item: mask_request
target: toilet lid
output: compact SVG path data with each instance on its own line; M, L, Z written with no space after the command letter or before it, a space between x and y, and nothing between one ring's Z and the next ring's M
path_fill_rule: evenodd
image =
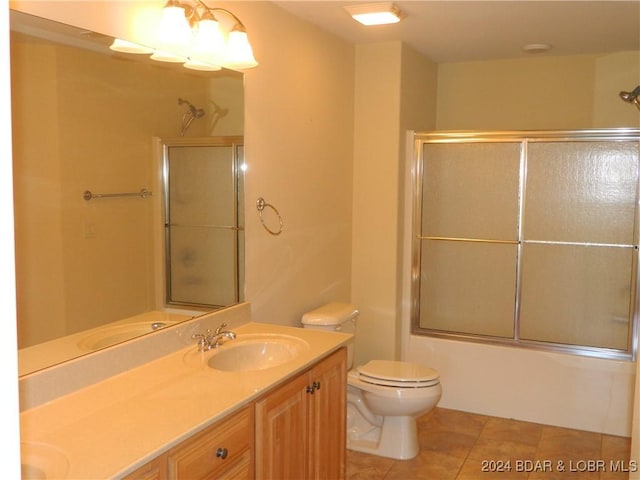
M434 369L413 363L405 362L382 360L373 360L364 365L357 367L360 379L366 382L381 385L404 387L425 387L434 385L439 383L439 373Z

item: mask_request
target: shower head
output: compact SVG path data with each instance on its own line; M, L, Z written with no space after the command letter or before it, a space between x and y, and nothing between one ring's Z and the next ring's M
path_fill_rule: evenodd
M204 116L206 114L205 113L204 109L198 108L197 108L192 104L188 101L181 98L178 99L178 104L181 105L185 104L188 106L189 112L192 116L196 118L200 118Z
M636 86L631 92L626 91L622 91L618 94L622 100L626 102L635 104L638 109L640 109L640 86Z
M200 108L201 109L196 108L192 105L190 105L189 108L191 114L196 118L200 118L204 116L205 115L205 111L204 110Z
M192 104L188 101L181 98L178 98L178 104L181 105L186 104L189 110L183 115L183 119L181 131L182 137L191 124L194 118L199 118L204 117L205 113L204 109L197 108Z

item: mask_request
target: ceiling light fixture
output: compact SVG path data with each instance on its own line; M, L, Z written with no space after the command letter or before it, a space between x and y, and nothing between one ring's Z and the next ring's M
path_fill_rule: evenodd
M343 8L357 21L366 26L377 25L390 24L399 22L403 17L403 15L399 8L393 3L377 3L373 4L362 4L347 6Z
M218 70L222 67L237 70L241 70L255 67L259 64L255 59L244 25L236 15L226 9L209 7L201 0L195 0L196 4L192 5L174 0L168 0L164 7L156 38L157 48L151 58L159 61L183 63L186 68L202 70ZM215 14L223 14L231 17L233 24L229 32L223 32ZM121 49L117 43L123 40L116 39L110 48L117 51L126 51L126 53L144 53Z

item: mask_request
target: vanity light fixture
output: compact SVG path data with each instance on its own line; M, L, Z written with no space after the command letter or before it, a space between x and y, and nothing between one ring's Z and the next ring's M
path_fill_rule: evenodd
M151 54L154 52L153 49L131 42L125 40L119 39L114 39L113 43L111 44L110 49L115 51L124 53L143 54Z
M195 5L175 0L168 0L164 7L156 38L157 48L150 59L167 62L183 63L186 68L211 71L218 70L222 67L238 70L256 67L258 63L254 57L252 48L249 42L245 26L238 17L227 9L207 6L202 0L195 0ZM232 26L229 32L223 32L215 15L223 14L231 18ZM115 42L123 42L118 38L110 48L128 53L144 53L130 50L119 49Z
M377 3L373 4L362 4L352 5L344 7L347 12L357 21L366 26L377 25L390 24L399 22L403 17L403 15L399 8L393 3Z

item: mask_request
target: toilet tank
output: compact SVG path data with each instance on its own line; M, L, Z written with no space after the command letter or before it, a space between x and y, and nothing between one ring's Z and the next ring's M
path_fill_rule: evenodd
M302 323L304 328L308 328L329 331L334 331L356 335L356 319L360 313L352 304L333 302L306 313L302 317ZM354 350L354 342L348 343L348 363L347 368L349 369L353 366Z

